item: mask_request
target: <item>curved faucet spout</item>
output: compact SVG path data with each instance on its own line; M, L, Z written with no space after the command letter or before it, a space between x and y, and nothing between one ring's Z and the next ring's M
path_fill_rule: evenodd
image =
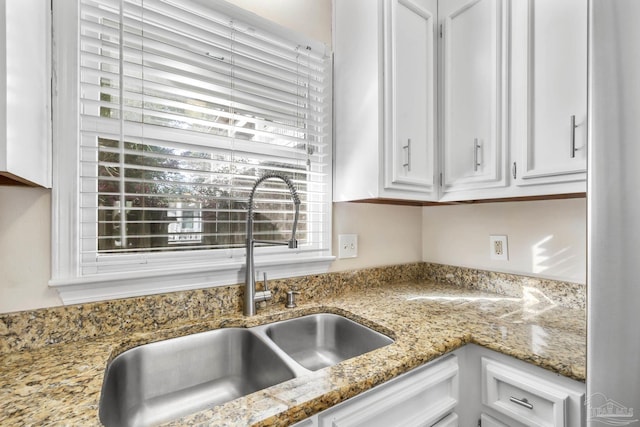
M261 293L256 292L255 279L254 256L254 246L256 242L282 245L286 245L292 249L297 248L296 231L298 222L300 201L296 188L288 177L278 174L270 173L262 176L255 183L250 193L248 204L247 221L245 279L245 287L243 312L245 316L251 316L256 314L256 303L260 301L271 299L271 292L267 289L266 274L265 275L265 289ZM291 194L295 210L291 236L289 242L269 241L264 241L253 239L254 202L254 198L257 187L263 182L273 178L280 179L286 184Z

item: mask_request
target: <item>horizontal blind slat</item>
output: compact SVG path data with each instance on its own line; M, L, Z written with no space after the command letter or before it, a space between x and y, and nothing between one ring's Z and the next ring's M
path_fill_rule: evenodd
M285 41L262 33L255 26L244 24L239 20L214 13L211 8L201 7L196 11L196 2L186 2L156 1L146 0L143 7L131 7L128 3L125 9L128 18L144 20L159 29L175 30L173 35L179 35L193 40L197 38L207 43L212 39L220 40L224 38L233 42L238 53L251 52L258 56L262 55L265 62L269 61L282 67L288 66L293 68L299 55L300 44ZM316 62L320 64L326 60L324 53L319 49L306 50L307 45L305 43L305 53L310 63ZM217 17L217 19L208 19L204 15L209 15L210 18Z
M233 249L242 247L246 229L246 204L253 184L261 174L277 172L290 177L302 199L299 226L301 248L321 249L328 218L330 180L329 163L330 66L323 48L313 41L307 44L285 38L229 15L248 16L221 1L212 0L209 6L183 0L146 0L142 3L125 0L82 0L80 25L81 129L80 147L82 268L88 271L144 263L159 254L186 251ZM269 180L256 190L254 235L273 240L291 232L293 212L288 189L282 182Z
M180 52L183 56L198 61L209 60L209 65L217 65L222 68L224 74L231 75L231 69L251 71L257 76L270 77L270 81L293 83L300 86L302 80L308 80L320 87L327 78L323 60L318 62L312 62L303 50L302 54L297 50L292 53L296 56L287 63L283 63L283 54L269 56L262 50L246 47L242 51L236 41L231 42L211 34L204 32L197 38L190 35L186 38L182 32L171 28L171 21L156 23L145 21L134 31L127 31L125 24L124 44L133 54L137 51L141 53L162 52L171 53ZM190 30L197 32L197 27ZM180 27L185 24L180 22Z
M203 133L186 129L174 129L146 124L142 125L131 124L127 126L127 142L134 143L141 143L145 142L149 145L157 145L178 150L196 146L207 151L218 149L232 150L237 153L253 153L269 157L295 158L299 160L310 158L314 161L320 160L325 156L321 150L308 153L298 148L281 145L257 144L252 141L239 140L232 137ZM98 138L102 136L106 139L118 140L121 124L119 120L104 118L98 118L82 115L81 122L84 132L89 137ZM95 139L90 138L80 143L84 146L95 146ZM317 148L322 149L327 146L327 142L319 143L315 142L307 142Z
M251 113L266 120L275 121L291 120L296 117L296 113L305 113L307 122L315 127L327 126L322 120L326 117L327 113L322 110L324 100L316 100L307 103L307 108L300 108L296 111L290 110L286 113L279 113L273 110L260 109L255 106L245 107L237 102L223 98L212 87L205 92L202 86L185 84L169 86L167 79L161 79L162 75L157 75L159 81L144 80L144 87L148 93L160 93L167 99L189 99L213 107L224 107L227 111L232 104L237 114L247 115ZM119 92L118 75L101 69L97 70L86 67L81 67L81 85L92 94L94 94L101 91L117 97ZM141 87L143 83L142 79L131 76L125 77L125 83L134 84ZM93 101L91 94L84 95L84 100ZM111 86L105 86L104 81L110 81Z

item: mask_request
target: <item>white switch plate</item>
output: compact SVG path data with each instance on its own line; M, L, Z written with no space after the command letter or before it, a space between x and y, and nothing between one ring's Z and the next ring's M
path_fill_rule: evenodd
M508 261L508 250L507 235L490 235L490 258L493 260Z
M347 258L356 258L358 255L358 234L342 234L338 236L339 240L338 244L339 248L338 254L338 258L342 259Z

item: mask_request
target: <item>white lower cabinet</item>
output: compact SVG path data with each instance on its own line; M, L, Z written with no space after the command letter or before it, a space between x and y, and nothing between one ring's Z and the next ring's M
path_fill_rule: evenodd
M471 344L464 347L466 370L461 370L461 392L460 401L468 404L457 406L456 411L461 417L460 425L478 425L479 420L482 427L523 427L527 426L546 427L581 427L585 425L585 409L584 405L586 389L585 384L562 376L547 370L506 355Z
M488 415L483 413L480 417L480 426L483 427L510 427L505 424Z
M334 407L320 413L312 418L313 424L304 424L307 420L297 423L296 427L308 426L329 427L361 427L422 426L457 426L456 417L446 418L458 403L458 363L456 355L449 355L444 358L408 372L384 384L367 391Z
M295 427L408 427L412 426L431 427L479 426L486 427L581 427L585 425L585 384L559 375L533 365L473 344L469 344L448 355L413 370L303 421L296 423Z
M456 356L451 356L434 364L430 364L412 371L400 377L320 414L318 420L318 427L385 427L397 425L408 426L431 426L452 410L458 402L458 365Z
M455 413L451 413L433 425L432 427L458 427L458 415Z
M482 397L484 405L528 426L581 426L581 413L584 402L584 390L550 381L538 375L524 371L500 362L488 357L482 357L483 388Z

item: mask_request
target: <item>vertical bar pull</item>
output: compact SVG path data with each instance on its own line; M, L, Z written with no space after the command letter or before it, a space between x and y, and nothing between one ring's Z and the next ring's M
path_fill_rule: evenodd
M478 138L474 138L474 157L473 161L474 165L474 172L477 172L479 167L481 166L481 162L479 161L479 157L478 152L481 147Z
M575 130L577 126L576 125L575 120L576 116L572 114L571 119L571 150L570 152L571 158L575 158L575 154L577 150L576 148L575 141Z
M407 141L407 145L403 146L403 150L407 150L407 159L406 163L403 163L403 166L406 167L409 172L411 171L411 141L410 137Z

